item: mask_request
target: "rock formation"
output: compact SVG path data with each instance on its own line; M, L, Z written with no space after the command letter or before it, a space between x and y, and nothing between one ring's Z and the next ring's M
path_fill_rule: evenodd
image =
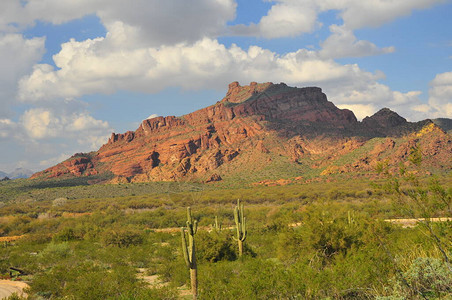
M96 152L85 154L80 153L53 167L33 175L33 178L49 178L65 176L86 176L100 174L113 174L115 182L163 181L170 180L195 180L205 182L212 182L239 176L243 180L265 179L269 177L303 176L303 170L318 170L318 174L369 171L377 161L387 159L397 161L403 160L416 145L421 145L426 156L442 158L436 161L446 161L452 153L451 137L430 121L411 123L388 109L383 109L359 123L351 110L338 108L330 102L320 88L314 87L299 88L289 87L283 83L278 84L266 83L260 84L253 82L248 86L242 86L237 82L233 82L222 100L213 105L180 117L170 116L143 120L137 130L119 134L113 133L107 143ZM418 135L422 130L430 132L428 138ZM341 163L349 155L352 162ZM380 143L373 138L385 138ZM367 146L368 151L359 151ZM443 168L451 167L444 163ZM356 154L356 160L351 159Z

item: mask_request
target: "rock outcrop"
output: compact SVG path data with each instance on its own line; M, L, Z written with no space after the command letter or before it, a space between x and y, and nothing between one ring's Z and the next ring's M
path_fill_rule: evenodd
M33 175L33 178L49 178L65 176L85 176L110 173L115 177L111 182L117 183L146 181L191 180L206 182L219 181L229 177L240 176L250 180L255 177L263 179L273 166L285 166L281 172L311 169L317 169L319 173L348 172L360 170L370 170L374 162L392 155L403 160L397 151L402 142L389 138L372 148L367 144L375 137L389 137L393 132L404 133L416 132L430 125L440 138L431 141L425 148L426 154L432 156L447 152L450 147L450 136L430 122L413 124L388 109L383 109L359 123L351 110L337 108L318 87L294 88L284 84L258 83L253 82L247 86L242 86L237 82L233 82L222 100L213 105L180 117L170 116L143 120L137 130L119 134L113 133L107 143L94 153L76 155L53 167ZM359 151L364 146L372 149L353 162L327 170L330 165L343 157ZM412 136L416 145L425 138Z

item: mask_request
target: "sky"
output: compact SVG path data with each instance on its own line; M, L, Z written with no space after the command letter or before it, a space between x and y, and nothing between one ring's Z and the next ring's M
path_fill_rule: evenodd
M337 107L351 109L359 120L387 106L411 121L442 117L452 118L452 1L436 0L164 0L0 0L0 170L10 172L18 167L39 171L58 163L76 153L96 150L107 141L112 132L120 133L137 128L141 121L152 116L182 115L212 104L224 97L229 83L239 81L243 86L253 82L284 82L292 87L319 86Z

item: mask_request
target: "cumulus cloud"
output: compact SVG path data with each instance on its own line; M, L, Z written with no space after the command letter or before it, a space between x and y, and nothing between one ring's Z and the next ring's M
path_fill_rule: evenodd
M230 29L234 34L241 35L261 36L267 38L287 37L296 36L304 33L311 32L316 28L317 22L317 10L314 1L277 1L277 3L271 7L266 16L263 16L258 24L253 23L249 25L239 24L240 25L231 26Z
M216 40L206 38L193 44L181 44L156 48L150 47L127 49L112 47L111 39L115 39L116 32L111 32L107 37L79 42L72 40L62 46L62 51L53 57L58 68L47 65L37 65L32 74L23 78L20 83L20 98L24 101L40 101L52 99L69 99L92 93L112 93L118 90L127 90L154 93L175 85L187 89L224 88L225 83L237 80L242 82L259 81L285 82L291 85L304 86L321 86L334 103L357 110L358 118L366 116L373 110L387 106L393 109L399 109L404 116L415 119L417 110L412 111L412 107L421 105L418 91L404 93L393 91L387 86L377 82L385 76L380 72L373 73L363 70L356 64L341 65L325 55L323 50L317 51L303 49L282 55L254 45L245 50L235 45L228 48Z
M414 10L418 10L427 8L439 3L444 3L444 0L399 0L395 1L377 0L370 0L366 1L356 0L347 1L335 0L325 0L321 3L324 3L323 7L331 9L337 9L341 10L340 15L343 20L346 27L350 29L356 29L366 27L376 27L388 22L392 21L399 17L409 15Z
M351 30L347 29L343 26L331 25L330 30L332 34L324 41L320 43L322 48L320 54L322 57L331 58L358 57L376 55L394 52L395 48L391 47L379 48L374 44L368 41L362 40L357 40L357 39Z
M0 2L0 31L6 31L19 30L31 25L37 20L57 24L61 24L91 14L95 14L100 18L103 25L111 32L118 22L123 24L124 33L132 38L139 37L138 41L155 46L164 44L168 45L183 42L194 42L206 36L219 36L225 29L227 21L232 20L235 16L236 3L232 0L172 0L168 1L152 0L132 0L128 1L118 0L44 0L23 2L22 0L9 0Z
M35 108L26 111L21 117L20 124L29 138L36 140L58 138L76 138L79 144L87 146L93 150L101 146L105 141L111 131L108 122L98 120L94 118L86 112L78 112L70 114L61 114L53 109Z
M270 9L266 15L262 17L258 23L244 24L235 25L230 27L231 33L238 35L250 35L268 38L290 37L312 32L316 27L320 25L317 19L319 14L326 11L334 10L338 10L338 15L343 21L343 26L349 30L359 29L365 27L376 27L388 22L392 21L398 17L408 15L415 9L423 9L438 3L446 2L443 0L400 0L396 1L374 0L350 0L346 1L340 0L307 0L303 1L295 0L276 0L274 5Z
M411 121L417 121L426 117L421 112L413 108L423 104L419 97L422 93L419 91L412 91L405 93L392 90L387 86L378 82L369 81L367 85L355 86L350 90L338 88L335 93L334 103L338 103L340 108L348 108L354 112L358 119L362 119L367 116L371 115L383 107L387 107L395 111Z
M24 163L27 167L36 170L40 170L63 160L76 152L84 152L96 150L107 141L112 130L108 122L96 119L88 112L83 110L80 104L68 103L65 105L60 105L56 107L42 107L29 109L22 114L17 122L10 119L0 119L0 140L4 139L0 144L0 151L8 156L13 156L21 153L22 157L25 158ZM18 165L4 160L0 165L0 169L14 169ZM66 153L62 157L61 153Z
M14 101L17 88L17 83L20 78L31 71L34 64L40 60L45 50L44 46L45 42L45 38L39 38L25 39L21 34L0 34L0 117L10 117L11 113L9 110L11 105Z
M435 117L443 117L452 118L452 72L444 72L446 73L437 74L430 84L431 87L429 91L429 105L433 108L433 112Z
M18 121L14 121L10 119L0 119L0 138L7 138L24 144L55 140L70 142L77 141L77 143L86 147L92 150L96 149L105 143L112 130L108 122L96 119L88 112L81 109L73 111L71 110L78 105L67 105L61 105L58 107L46 107L32 108L25 111L20 117Z
M0 119L0 139L6 139L12 137L16 129L16 125L12 120L8 119Z
M245 50L235 45L227 48L216 40L206 38L192 45L186 44L156 48L143 48L127 50L108 47L110 37L78 42L73 40L63 45L61 52L54 56L56 69L49 65L37 65L32 74L23 78L20 83L19 96L24 101L42 101L46 99L72 98L91 93L110 93L122 89L144 92L157 92L170 86L178 86L188 89L197 89L209 87L224 88L224 82L240 79L246 82L254 80L269 81L283 80L288 83L317 84L324 86L333 86L341 82L342 86L360 83L365 84L364 80L376 80L380 75L362 71L357 65L341 65L330 59L322 59L316 51L301 50L280 56L274 52L255 46Z

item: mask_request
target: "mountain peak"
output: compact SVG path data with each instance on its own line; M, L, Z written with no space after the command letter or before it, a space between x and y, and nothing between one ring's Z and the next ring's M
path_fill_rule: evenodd
M387 128L394 127L406 124L407 120L388 108L382 108L377 112L373 115L369 117L365 117L362 122L365 125L371 127L380 127Z
M236 103L240 103L246 100L252 96L265 90L274 84L270 82L264 83L251 82L250 85L245 86L241 86L238 81L233 81L235 82L230 83L228 87L228 91L225 97L220 101L225 102Z

